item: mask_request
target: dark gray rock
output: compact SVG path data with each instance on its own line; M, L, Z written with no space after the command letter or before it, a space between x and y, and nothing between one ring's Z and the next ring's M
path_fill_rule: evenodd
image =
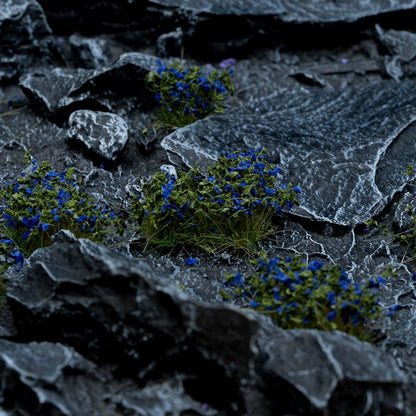
M271 160L279 159L285 179L300 187L304 190L300 209L294 212L313 218L342 225L352 225L365 222L383 209L395 193L403 189L407 180L404 175L407 165L413 164L414 145L403 135L403 140L410 145L409 152L390 151L388 166L384 164L384 155L389 146L401 146L401 132L416 119L416 96L412 83L397 84L392 82L370 84L352 89L330 91L304 88L280 89L270 96L249 104L246 109L237 109L227 114L208 118L176 131L162 140L162 145L170 154L173 161L180 161L190 167L196 164L203 167L213 163L219 152L223 150L233 151L261 147L267 150Z
M2 40L0 47L0 83L15 81L20 75L39 66L50 64L54 61L61 61L52 32L47 22L43 11L39 3L33 0L3 0L0 12L0 36Z
M200 14L227 15L239 15L264 16L271 15L286 22L307 23L352 22L370 16L396 11L408 10L413 9L416 5L415 0L407 0L399 3L389 0L383 0L370 3L364 0L357 1L353 3L328 0L318 0L314 1L300 0L283 0L278 2L266 0L254 2L242 0L238 1L228 0L205 0L201 1L189 0L150 0L149 4L161 5L166 7L181 8Z
M185 412L203 416L214 416L218 414L214 409L206 409L186 394L179 380L169 380L151 385L142 390L134 383L128 380L113 379L111 372L104 368L100 368L84 358L73 349L60 344L44 342L16 343L0 339L1 403L13 415L36 416L52 415L62 416L101 415L112 416L121 415L154 416L181 415Z
M406 380L392 358L372 345L360 342L354 338L338 332L330 333L296 330L285 332L255 312L244 312L225 305L197 302L153 274L147 265L83 239L55 244L49 248L37 250L31 257L20 278L12 278L8 292L8 299L19 337L23 340L33 338L68 344L87 357L104 365L117 365L122 374L137 374L143 379L150 378L165 379L177 375L183 382L183 393L230 414L266 415L271 414L280 415L292 413L291 403L296 403L296 414L334 414L338 399L349 409L351 401L361 403L353 408L371 414L387 411L399 415L403 409L401 386ZM153 389L150 385L131 400L121 400L125 406L137 411L137 403L149 396ZM263 397L264 403L260 403L252 397ZM177 408L174 400L166 407ZM204 385L210 385L209 391L201 390ZM278 398L291 398L282 404ZM211 384L214 376L217 383Z
M398 382L405 382L403 375L395 366L392 358L385 357L382 351L375 352L373 346L367 343L358 343L352 338L341 333L331 332L308 331L290 331L287 337L280 336L267 340L264 348L269 358L264 367L264 380L268 390L275 387L277 391L282 388L283 380L300 391L310 403L306 403L304 398L295 397L290 389L282 405L287 414L313 415L317 414L356 415L374 415L378 414L399 415L403 413L403 398L401 393L394 385ZM348 403L354 395L355 404L352 410ZM391 390L383 383L392 382Z
M95 112L88 110L78 110L71 114L68 122L70 128L67 133L67 137L72 140L81 141L87 149L109 160L115 160L118 154L124 147L128 139L128 125L121 117L111 113L99 112Z
M406 31L399 31L391 29L385 31L378 25L376 25L376 29L379 40L386 48L390 56L385 56L385 61L386 71L391 77L397 81L404 75L401 67L401 63L407 63L413 60L416 56L416 34Z
M157 45L157 52L158 56L163 57L167 57L171 56L180 57L182 54L183 32L179 26L175 31L163 34L158 37L156 45Z
M402 197L399 202L395 211L394 222L400 231L404 231L409 229L412 224L413 220L411 213L407 208L412 206L412 209L416 209L416 196L414 193L406 192Z
M110 64L110 54L108 44L104 39L96 38L87 38L76 35L71 35L68 40L69 44L71 47L75 66L88 69L96 69Z
M72 112L77 109L87 109L113 112L122 109L130 111L139 104L144 105L148 96L144 87L144 77L150 70L154 70L158 67L156 57L140 53L131 53L120 56L113 64L96 70L55 68L28 74L20 79L21 88L31 101L33 105L39 112L46 113L59 118L64 119Z

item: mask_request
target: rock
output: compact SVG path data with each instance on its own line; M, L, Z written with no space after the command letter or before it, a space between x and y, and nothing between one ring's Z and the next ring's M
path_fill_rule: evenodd
M157 42L157 52L158 56L163 57L167 57L172 56L179 57L183 54L181 52L183 37L183 31L179 26L175 31L163 34L158 37Z
M174 375L184 382L179 389L179 398L190 396L226 414L285 414L291 403L296 403L296 414L334 414L339 399L349 409L400 413L402 405L401 386L406 380L392 358L373 346L341 333L323 333L312 330L283 331L265 318L253 312L246 312L221 304L196 301L154 275L147 265L86 240L62 242L35 252L23 270L21 277L12 279L7 295L19 337L30 340L33 336L51 343L61 342L68 345L104 368L116 365L119 373L144 380L149 379L166 380ZM154 389L151 384L132 398L120 400L124 406L137 411L138 403L146 404ZM165 404L166 413L178 407L176 399ZM58 377L57 370L47 370L48 377ZM178 386L167 389L178 393ZM284 404L276 398L285 398ZM164 399L163 393L155 398ZM186 398L185 403L195 405ZM44 369L37 378L43 377ZM252 400L261 397L264 401Z
M379 40L385 46L391 56L385 57L385 61L386 71L391 77L397 81L404 75L400 63L407 63L413 60L416 56L416 34L405 31L399 31L391 29L385 31L378 25L376 25L376 29Z
M71 47L75 66L90 69L97 69L110 64L110 54L108 50L108 46L105 40L98 38L85 38L78 35L71 35L68 40Z
M109 160L115 160L118 154L124 147L128 139L128 125L121 117L111 113L101 112L95 112L88 110L78 110L71 114L68 122L70 127L67 134L68 139L81 141L89 150Z
M414 193L406 192L399 201L399 202L395 211L394 220L395 224L401 232L408 230L411 227L413 220L411 213L407 208L411 206L414 211L416 208L416 196Z
M268 339L264 348L268 356L264 369L264 381L267 389L281 390L284 382L288 383L298 391L295 395L288 389L279 404L279 411L283 414L321 414L351 415L366 414L377 414L400 415L403 410L403 397L396 385L406 381L401 371L396 368L393 359L385 356L381 351L375 351L373 346L367 343L357 343L354 339L340 332L322 332L307 330L288 331L288 336ZM353 396L355 403L353 410L348 404ZM390 384L391 390L384 385L386 381ZM304 396L300 399L299 392Z
M197 14L219 15L256 16L273 16L276 20L281 18L284 22L297 23L318 23L341 22L353 22L368 16L373 16L384 13L413 9L416 5L415 0L408 0L400 4L386 0L382 0L376 3L369 3L364 0L360 0L354 3L355 4L328 0L320 0L312 2L305 0L284 0L277 2L273 2L265 0L257 1L254 5L252 2L240 1L236 2L231 0L205 0L201 1L195 0L150 0L149 3L166 7L189 10Z
M73 349L60 344L44 342L16 343L1 339L0 344L0 365L2 369L2 384L0 388L4 409L10 410L19 409L19 414L33 416L51 414L62 416L101 415L114 416L124 414L143 416L163 416L172 415L179 416L185 412L203 416L214 416L218 414L214 409L204 410L203 406L185 393L179 380L171 380L153 384L141 390L135 384L128 380L113 379L110 371L99 367L84 358Z
M14 81L22 74L41 66L62 61L60 56L51 30L47 22L43 11L39 3L33 0L6 0L2 2L0 13L0 36L2 40L0 47L0 84L3 83Z
M59 33L72 34L75 26L78 32L86 34L114 31L119 32L123 27L128 30L134 31L135 27L143 18L145 12L145 8L143 2L139 0L104 0L97 2L85 2L81 0L63 0L58 4L52 0L40 0L39 2L43 7L54 32Z
M28 74L20 79L20 87L32 102L37 111L44 113L45 112L58 119L64 119L72 112L77 109L86 109L116 112L121 109L130 110L136 106L145 104L149 98L149 94L144 87L144 76L151 70L155 70L158 66L156 57L140 53L130 53L121 55L114 63L96 70L55 68L51 70L46 70Z
M206 167L214 162L221 150L233 151L261 147L267 149L270 160L279 160L279 165L283 170L284 179L304 190L301 205L302 209L293 212L322 221L326 221L341 225L353 225L363 223L382 210L396 192L402 189L407 180L403 174L413 158L414 144L406 134L399 134L416 119L416 96L412 83L403 82L399 85L385 82L353 88L328 91L314 88L279 89L276 93L248 104L247 110L237 109L224 115L210 117L178 130L163 139L162 147L167 150L173 162L181 162L190 167L196 165ZM413 151L406 152L389 150L402 147L405 142ZM386 163L383 156L386 150L390 153Z

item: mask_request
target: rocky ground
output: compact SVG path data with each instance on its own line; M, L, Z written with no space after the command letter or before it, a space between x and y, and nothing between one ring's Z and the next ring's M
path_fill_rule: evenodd
M407 165L416 164L416 65L415 0L344 1L328 0L253 1L233 0L178 0L68 1L0 0L0 105L1 183L14 179L24 168L24 152L29 149L38 160L48 160L59 171L74 166L85 178L86 188L95 198L107 201L122 211L138 183L138 175L148 177L166 163L179 167L210 166L222 150L233 151L263 146L270 160L278 163L286 180L303 189L300 206L281 217L281 232L260 247L270 256L300 254L305 259L340 265L357 283L389 271L381 296L383 307L401 305L394 321L384 320L379 325L384 336L372 345L341 333L310 330L283 331L261 315L223 302L219 292L225 272L250 269L246 258L229 253L207 254L185 252L173 255L139 251L132 243L132 231L104 247L62 232L51 246L34 252L20 272L8 269L7 305L0 314L0 415L139 415L143 416L238 415L413 415L416 404L416 343L414 261L393 235L409 226L406 205L415 203L414 187L406 173ZM148 129L154 121L154 99L144 86L146 72L157 68L157 59L166 60L183 57L187 65L218 68L223 59L234 58L235 102L228 113L207 118L170 133ZM373 218L392 227L388 235L377 229L367 231L364 223ZM184 261L190 255L199 255L199 265L189 267Z

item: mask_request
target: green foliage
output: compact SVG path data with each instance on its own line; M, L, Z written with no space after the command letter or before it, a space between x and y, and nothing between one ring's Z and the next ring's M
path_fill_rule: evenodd
M265 152L261 150L247 152L221 153L217 163L208 169L205 175L196 167L187 172L181 171L176 175L162 170L158 172L147 182L143 183L141 193L132 202L132 214L147 245L172 248L178 246L196 247L209 251L220 251L226 249L243 250L251 254L255 252L257 243L275 230L271 220L282 212L282 207L290 210L294 204L298 204L297 195L301 190L291 185L278 182L280 171L276 166L264 160Z
M97 242L103 242L109 231L116 228L121 232L123 223L115 217L114 213L107 204L95 203L88 194L80 190L81 183L74 180L74 169L59 173L52 170L48 162L43 161L40 165L27 153L24 160L31 166L30 173L24 173L15 181L5 184L0 191L0 197L3 203L0 209L2 215L1 222L2 234L13 240L24 255L30 255L35 249L53 244L51 238L59 229L68 229L78 237L85 237Z
M288 258L284 259L276 257L271 259L262 258L256 261L257 267L256 272L245 278L238 273L231 273L225 276L225 285L233 289L235 298L242 300L245 306L249 306L260 312L271 316L278 326L288 329L297 328L313 328L323 330L340 330L356 336L361 339L369 340L372 334L366 326L380 316L381 308L378 302L377 293L379 286L384 284L385 280L381 277L369 280L364 284L354 283L338 266L326 267L321 262L313 261L308 264L301 261L299 257ZM229 300L231 296L226 294L225 300Z
M225 102L226 96L234 94L234 88L231 83L231 71L220 71L215 70L205 75L198 66L185 68L181 63L177 62L168 67L164 66L159 60L159 68L155 71L150 71L146 77L146 84L148 89L154 93L159 106L159 118L161 125L169 127L181 127L192 123L197 120L213 114L224 113L227 109Z

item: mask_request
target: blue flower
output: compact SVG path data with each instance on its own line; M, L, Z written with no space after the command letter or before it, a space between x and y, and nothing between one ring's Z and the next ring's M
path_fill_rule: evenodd
M337 302L335 293L332 291L330 291L327 296L327 299L330 304L336 304Z
M13 244L15 242L11 239L7 238L2 238L4 239L0 239L0 244L4 244L9 245Z
M310 271L315 272L320 269L323 265L323 263L318 261L314 261L316 260L312 261L311 261L308 266L309 270L312 270Z
M395 312L401 309L401 306L398 304L394 305L393 305L389 307L389 311L391 312Z
M253 300L250 301L250 306L252 307L256 307L260 306L260 303Z
M331 311L333 312L328 313L326 317L327 318L329 322L333 322L336 316L336 312L335 311Z
M22 269L24 262L24 254L17 250L13 250L9 255L10 257L14 259L14 265L16 265L15 271L19 271Z
M199 259L197 258L188 257L185 261L186 261L186 264L191 266L192 265L196 265L199 261Z

